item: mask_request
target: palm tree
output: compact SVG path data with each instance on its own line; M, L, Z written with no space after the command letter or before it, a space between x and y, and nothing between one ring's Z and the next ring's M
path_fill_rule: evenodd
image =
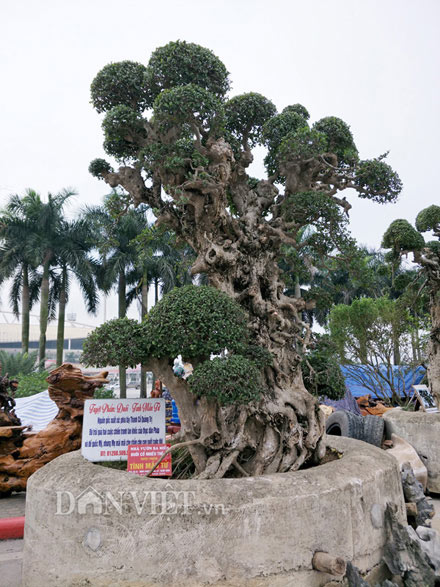
M10 301L14 315L18 318L20 314L19 305L21 299L22 337L21 335L22 352L26 354L29 350L29 317L31 308L38 298L40 282L39 276L36 270L37 260L34 249L29 245L28 238L32 227L28 220L15 217L7 208L0 220L0 238L2 243L0 249L0 282L12 277L12 283L10 291Z
M55 252L54 265L59 271L53 278L52 296L58 304L57 350L56 361L57 366L61 365L63 356L65 319L65 311L69 296L72 275L76 278L82 292L87 311L91 313L96 313L98 300L95 276L97 264L88 254L94 243L92 243L90 225L83 220L78 220L71 222L63 221L63 247Z
M146 227L136 239L137 259L132 269L127 276L127 282L133 284L126 294L127 307L135 300L139 301L141 310L140 315L141 322L148 311L148 293L150 286L154 285L154 304L159 300L159 288L162 294L167 292L174 288L192 283L191 266L195 258L193 251L186 245L180 248L176 246L175 236L172 232L163 230L153 225ZM147 397L146 381L147 371L145 367L141 366L141 397Z
M102 207L86 208L84 219L92 227L97 237L96 245L101 254L101 265L97 273L97 284L107 294L115 285L118 293L118 318L125 317L127 309L127 287L130 283L132 278L132 271L137 262L137 252L134 240L144 229L147 225L146 207L141 205L137 208L132 208L119 215L112 214L109 203L114 204L120 194L112 192ZM126 397L126 369L119 365L120 398Z
M47 202L43 202L40 195L34 190L28 189L25 196L21 198L17 195L12 196L7 206L7 211L29 225L30 233L25 237L29 246L34 249L38 261L38 265L42 267L42 274L40 296L40 326L39 349L39 361L41 365L44 361L46 349L46 334L49 315L49 290L50 268L58 251L62 250L64 245L63 232L63 208L67 199L76 194L72 189L66 189L55 195L49 193Z

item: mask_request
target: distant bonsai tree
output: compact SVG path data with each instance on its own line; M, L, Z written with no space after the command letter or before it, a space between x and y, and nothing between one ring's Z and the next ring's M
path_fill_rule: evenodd
M241 305L253 343L269 352L273 360L263 368L264 389L257 403L242 399L236 434L221 427L226 415L219 396L200 403L215 434L207 436L189 422L183 428L188 441L200 439L193 452L198 475L220 477L235 466L250 474L295 470L308 461L318 460L324 455L324 421L315 399L306 391L302 380L300 364L311 335L302 315L307 306L305 300L287 295L278 263L283 246L299 252L307 246L323 257L338 248L347 237L345 229L351 204L338 193L352 187L360 196L379 203L394 202L401 189L400 179L381 156L372 160L361 160L348 125L337 117L326 117L309 126L307 108L295 103L278 114L273 102L255 91L228 98L230 83L225 65L210 51L195 44L176 41L154 51L147 66L125 61L105 66L92 82L92 102L98 112L103 112L104 150L119 163L119 169L102 159L91 162L90 172L113 187L122 186L130 195L134 204L145 202L154 210L158 224L164 224L197 253L192 274L206 274L211 285ZM169 355L156 347L155 371L167 384L183 415L195 397L183 382L173 376ZM266 146L267 178L254 178L247 173L253 159L252 150L257 144ZM224 378L224 363L212 361L212 365L201 367L193 380L210 388L215 377ZM252 373L240 358L235 360L231 373ZM316 226L305 240L298 237L306 226ZM174 331L163 325L163 337L174 338ZM192 345L197 345L201 334L193 332ZM157 323L154 340L162 327Z
M387 249L391 249L390 254L395 263L399 264L402 256L412 252L415 263L419 264L421 272L425 279L424 283L429 295L429 302L431 325L428 359L428 378L430 387L437 404L440 408L440 206L431 205L420 212L417 216L414 228L407 220L401 219L393 221L383 236L382 246ZM436 240L426 242L421 233L429 232L431 231Z
M141 362L142 354L143 335L140 323L134 320L125 317L108 321L90 333L84 342L81 363L87 366L112 366L121 365L125 368L134 367Z

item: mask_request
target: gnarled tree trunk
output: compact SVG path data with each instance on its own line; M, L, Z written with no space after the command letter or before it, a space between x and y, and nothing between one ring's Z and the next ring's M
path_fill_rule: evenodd
M435 399L437 405L440 409L440 282L436 290L430 292L430 311L432 324L430 333L428 365L428 377L432 393Z
M239 302L249 313L249 326L255 337L256 343L272 353L274 363L264 370L268 392L259 404L223 408L214 400L196 400L185 381L174 376L171 361L150 360L148 366L169 388L178 406L186 441L194 441L189 447L200 478L223 477L230 469L242 474L256 475L297 469L308 460L323 456L324 420L316 401L305 389L299 365L301 360L298 350L306 347L310 333L300 314L306 307L306 301L285 296L278 261L282 244L297 244L281 214L281 201L274 183L263 179L251 190L245 170L252 160L251 152L245 151L239 161L235 161L231 148L223 139L208 140L206 148L199 146L210 163L203 179L199 179L197 170L192 179L186 180L181 176L167 174L163 169L151 188L146 187L137 170L122 166L117 173L110 172L102 175L111 186L122 185L133 197L135 202L145 201L161 212L158 222L167 224L198 253L197 259L192 269L193 274L204 273L208 275L210 284ZM165 185L175 201L185 201L181 207L170 206L160 198L160 185ZM309 169L306 180L299 166L290 173L296 173L296 186L301 181L314 181ZM230 197L238 213L236 217L228 211ZM272 205L272 218L268 221L264 215ZM273 206L276 199L280 204Z
M428 379L431 391L438 407L440 408L440 258L439 253L431 249L427 248L420 252L414 252L414 260L421 265L426 276L426 284L429 294L430 301L429 302L431 321L431 327L428 354Z

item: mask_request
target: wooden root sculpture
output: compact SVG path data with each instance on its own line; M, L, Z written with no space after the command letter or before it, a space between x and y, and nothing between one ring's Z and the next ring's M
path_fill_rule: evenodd
M44 465L60 455L80 448L81 442L84 401L93 397L95 389L100 387L107 382L107 372L103 372L96 376L84 376L80 369L74 367L70 364L64 364L52 371L47 379L49 386L48 390L50 398L57 404L59 411L57 415L48 425L45 429L37 433L25 432L26 426L20 426L20 422L15 415L4 407L0 408L0 497L7 495L14 491L22 491L26 489L27 480L33 473ZM15 418L13 426L11 418Z

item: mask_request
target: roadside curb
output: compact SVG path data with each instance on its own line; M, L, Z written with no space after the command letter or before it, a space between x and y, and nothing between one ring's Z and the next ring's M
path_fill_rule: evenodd
M24 532L25 516L20 517L6 518L0 518L0 540L17 539L23 538Z

